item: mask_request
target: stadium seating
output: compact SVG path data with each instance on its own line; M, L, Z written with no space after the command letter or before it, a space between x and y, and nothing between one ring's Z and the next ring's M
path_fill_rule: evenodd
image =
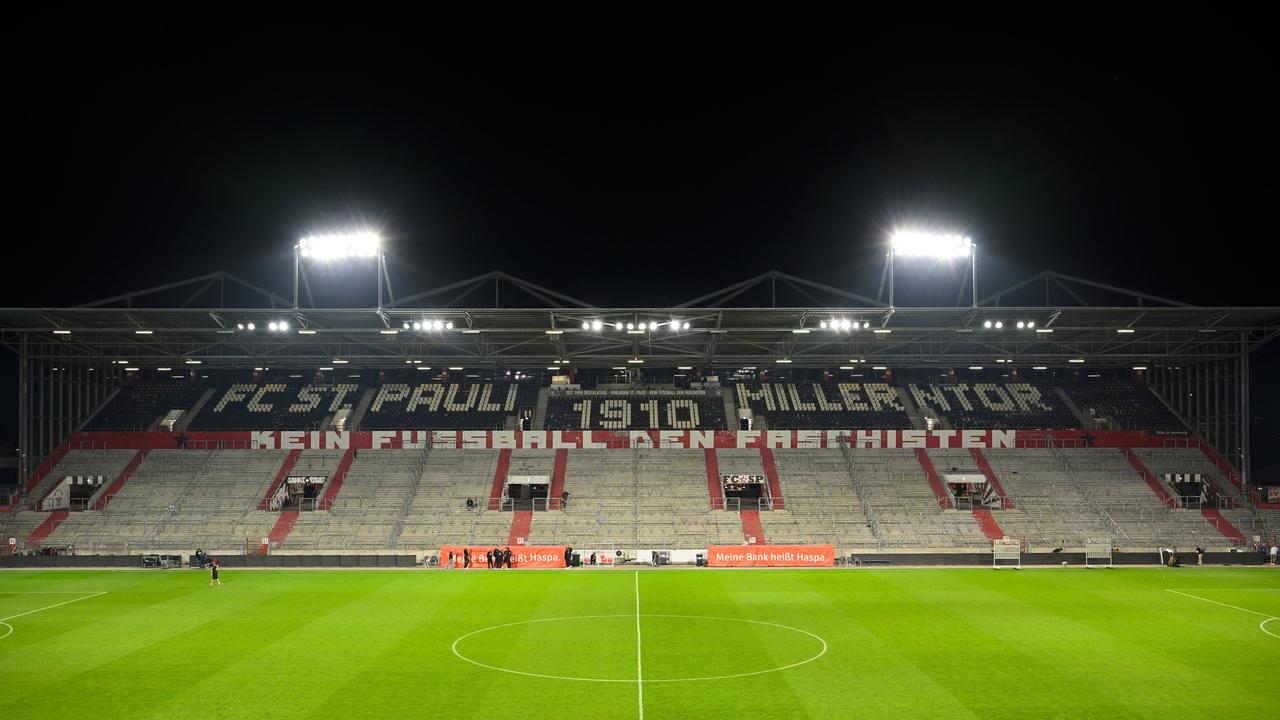
M188 426L191 430L320 430L325 420L342 408L352 408L360 399L360 386L353 383L326 385L309 384L299 380L288 382L240 383L220 388Z
M912 424L902 405L894 388L884 383L859 383L847 382L815 383L768 382L764 383L739 383L733 386L738 409L750 408L754 413L764 416L767 427L773 429L792 429L863 428L886 429L911 428Z
M1082 424L1065 405L1050 386L1025 382L1002 383L908 384L907 388L913 402L922 409L928 408L947 418L953 427L959 429L1060 429L1079 428Z
M364 430L439 429L480 430L507 429L521 410L533 410L537 402L538 386L531 381L480 383L464 382L448 383L436 382L416 384L404 383L386 383L378 388L372 402L360 423L360 428Z
M723 400L718 393L693 390L662 390L643 392L599 391L553 391L549 396L545 423L545 429L574 430L721 429L727 429Z
M785 497L785 509L761 513L761 522L770 543L790 544L829 543L844 549L871 549L877 547L877 541L867 522L866 516L849 477L843 454L824 450L775 450L774 455Z
M501 451L436 449L360 450L331 509L301 513L279 550L290 552L436 552L441 545L506 543L513 513L486 509ZM242 552L246 542L267 536L280 514L257 509L287 453L285 450L153 450L103 511L72 512L44 541L48 545L74 545L78 552L188 552L199 546L219 552ZM842 552L919 549L982 550L991 545L969 511L941 509L913 450L859 448L846 452L828 449L774 450L787 509L760 513L765 536L773 543L832 543ZM1006 535L1026 542L1031 550L1078 549L1088 540L1103 541L1128 550L1151 551L1162 546L1223 548L1230 543L1200 511L1168 508L1117 449L988 449L985 454L1016 508L991 512ZM569 451L565 487L572 499L567 510L534 513L528 544L567 545L597 551L617 549L692 548L743 542L742 520L737 512L710 509L704 452L697 450L634 451L595 449ZM1239 495L1197 449L1151 449L1136 452L1152 471L1204 472L1232 498ZM117 473L134 455L134 451L71 450L49 475ZM555 450L509 450L508 475L552 475ZM341 450L306 450L299 455L293 473L332 476L345 452ZM722 474L761 474L759 450L717 450L719 469ZM1274 533L1272 517L1245 509L1225 509L1222 516L1247 535ZM0 528L24 538L48 515L25 510L0 515ZM938 467L966 466L967 451L929 451ZM479 500L470 511L466 499Z
M150 429L170 411L177 409L187 410L194 406L206 390L207 386L180 380L163 380L159 381L140 381L124 386L85 426L84 430L101 431L144 431Z
M1112 429L1128 429L1154 431L1183 431L1187 429L1178 419L1148 388L1131 383L1100 381L1077 383L1065 386L1064 390L1083 413L1100 419L1100 426Z
M285 451L212 450L157 450L151 452L104 510L73 513L46 539L48 544L73 544L79 552L136 552L149 549L189 552L198 547L234 550L242 548L246 539L264 537L276 519L276 514L257 510L258 504L286 455Z
M700 451L669 451L642 453L608 450L571 451L565 484L573 500L564 512L536 513L529 543L534 544L568 545L593 551L632 547L646 549L704 547L708 544L741 544L744 540L739 513L711 509L707 489L704 454Z

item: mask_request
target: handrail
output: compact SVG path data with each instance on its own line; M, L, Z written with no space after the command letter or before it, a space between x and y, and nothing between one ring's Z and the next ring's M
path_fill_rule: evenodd
M855 468L852 454L849 447L849 440L847 436L842 436L839 445L845 461L846 470L852 483L868 525L879 546L885 547L885 535L880 525L874 509L866 495L865 489Z

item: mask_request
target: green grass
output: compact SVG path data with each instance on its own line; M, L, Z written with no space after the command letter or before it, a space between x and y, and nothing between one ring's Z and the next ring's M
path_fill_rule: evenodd
M1082 570L1053 568L1019 572L972 569L819 571L615 570L485 572L399 571L225 571L221 589L209 590L207 575L194 571L0 571L0 620L100 591L106 594L7 620L14 632L0 640L0 717L8 720L196 718L637 718L642 690L644 718L1088 718L1092 720L1123 718L1280 718L1280 696L1274 688L1280 641L1258 629L1265 616L1280 616L1280 570L1219 568ZM827 651L815 660L782 671L697 682L658 681L748 673L801 662L822 650L822 640L789 629L733 620L757 620L794 627L825 639ZM458 651L478 662L533 674L621 680L607 683L550 679L484 669L456 657L450 647L462 635L509 622L459 641ZM642 685L637 678L636 584L640 601ZM1165 591L1167 587L1253 611L1261 616ZM522 621L583 616L613 616L526 624ZM1280 636L1280 619L1267 627Z

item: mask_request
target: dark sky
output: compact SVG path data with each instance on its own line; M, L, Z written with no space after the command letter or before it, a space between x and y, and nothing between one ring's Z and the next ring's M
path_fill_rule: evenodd
M34 248L37 265L0 290L0 303L12 306L66 305L225 268L288 294L291 244L310 230L360 221L378 225L389 239L397 290L422 289L498 268L599 304L658 305L679 301L773 268L874 295L885 233L896 223L920 220L968 232L980 244L979 287L986 292L1048 268L1203 304L1276 304L1271 268L1257 249L1276 241L1275 138L1275 45L1262 18L1204 7L1183 17L1167 6L1127 16L1110 7L1091 15L1015 7L941 12L914 5L901 16L847 10L781 15L782 4L748 15L742 4L697 17L682 6L633 6L618 16L578 7L556 14L457 17L365 14L349 6L341 12L210 9L204 13L79 15L68 7L11 20L5 35L10 247Z
M1257 17L1055 16L1008 9L986 16L919 11L900 17L855 13L694 17L670 8L671 14L607 16L584 13L477 18L304 13L70 16L64 11L14 24L8 57L11 134L11 229L28 245L69 250L58 257L61 282L9 285L0 300L9 305L67 304L224 268L287 289L291 243L311 229L366 219L389 236L398 286L425 288L498 268L601 304L670 304L775 267L837 285L874 291L884 234L894 223L920 219L963 230L980 242L982 291L1048 267L1206 304L1274 302L1263 265L1238 263L1253 243L1274 240L1276 143L1265 99L1274 93L1275 54Z

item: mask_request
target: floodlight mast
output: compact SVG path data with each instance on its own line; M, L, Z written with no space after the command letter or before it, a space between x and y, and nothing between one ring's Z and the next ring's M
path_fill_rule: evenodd
M356 258L374 258L376 263L377 289L377 309L381 310L383 306L383 282L385 281L390 292L390 282L380 236L373 231L361 231L351 233L311 236L300 239L294 248L295 254L295 265L293 295L293 309L299 309L299 279L304 280L301 261L303 257L329 261ZM307 289L310 298L309 283Z
M895 308L894 293L894 259L899 253L905 257L923 257L944 260L967 257L970 263L972 308L978 307L976 284L976 245L969 237L957 234L925 232L912 230L895 230L891 236L887 261L888 267L889 302L890 308Z

